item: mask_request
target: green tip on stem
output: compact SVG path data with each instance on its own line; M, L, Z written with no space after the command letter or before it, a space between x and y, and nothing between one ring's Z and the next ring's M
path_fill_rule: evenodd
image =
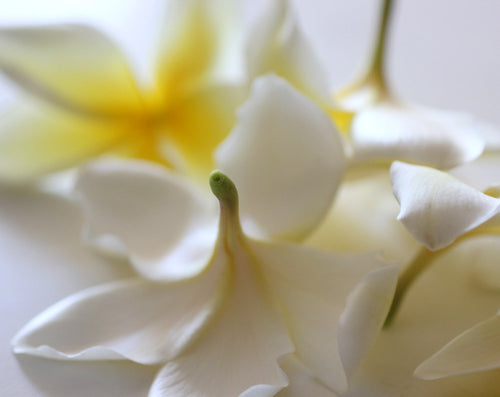
M233 207L238 204L238 193L235 185L231 179L225 174L219 170L214 170L210 175L209 180L210 186L213 193L215 195L222 205L227 205Z

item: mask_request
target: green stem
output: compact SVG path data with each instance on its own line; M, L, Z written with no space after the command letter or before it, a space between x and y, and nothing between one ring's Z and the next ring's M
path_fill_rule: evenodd
M413 260L404 270L400 275L393 300L384 324L384 328L390 326L394 319L407 292L409 287L429 266L436 258L446 251L446 249L434 252L430 251L423 247Z
M393 0L383 0L379 21L376 39L372 48L370 59L366 70L362 76L362 78L338 92L338 97L346 97L364 87L369 86L375 87L381 95L387 94L387 85L384 68L384 65L391 13L393 8Z

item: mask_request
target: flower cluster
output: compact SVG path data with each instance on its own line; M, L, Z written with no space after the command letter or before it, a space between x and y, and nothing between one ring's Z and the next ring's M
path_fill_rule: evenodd
M396 97L387 84L384 61L392 1L384 0L378 36L368 68L359 79L334 95L329 92L326 74L296 19L289 0L271 1L245 43L235 42L240 28L232 0L175 0L169 3L149 84L142 84L120 49L108 36L88 25L62 25L0 28L0 71L19 88L18 96L7 104L0 120L0 176L3 184L41 182L64 173L71 185L58 193L76 202L85 215L82 244L102 254L124 257L136 275L74 293L33 318L12 339L13 352L51 359L95 362L117 360L159 367L149 390L149 397L318 396L461 396L480 384L485 396L499 392L500 347L499 284L495 277L495 239L500 229L500 179L499 132L469 115L408 104ZM240 59L237 81L229 70L229 59Z

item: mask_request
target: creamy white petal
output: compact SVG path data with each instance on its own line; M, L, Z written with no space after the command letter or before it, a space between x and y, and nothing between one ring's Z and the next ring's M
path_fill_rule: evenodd
M390 327L383 329L365 361L356 374L345 397L428 397L482 396L495 397L498 393L500 369L478 372L464 375L432 380L424 380L414 376L414 371L421 363L454 337L475 324L489 317L498 310L500 291L488 289L474 278L474 268L482 262L495 261L495 256L485 255L489 250L498 246L499 240L476 238L459 243L445 254L437 258L435 263L412 285L394 321Z
M486 195L463 183L446 173L427 167L395 162L391 167L391 177L394 193L401 206L398 218L415 238L431 250L438 250L454 242L457 238L494 217L500 210L500 200Z
M81 172L77 182L76 191L82 202L87 216L87 235L90 242L99 245L100 241L111 236L121 244L136 268L144 276L152 279L173 280L188 277L199 272L206 264L211 256L216 235L216 216L215 201L197 191L186 182L166 169L151 163L114 160L89 163Z
M436 379L451 376L500 368L500 315L497 315L476 325L458 336L432 356L421 364L415 371L416 376L423 379Z
M112 41L93 28L81 25L51 25L47 26L0 29L0 46L2 50L0 57L0 69L27 91L49 101L73 111L96 116L126 116L142 108L142 101L126 61L120 51Z
M164 362L180 353L198 334L210 318L218 304L224 279L220 266L212 266L210 271L196 278L175 283L155 283L140 279L129 279L87 289L66 298L44 311L25 326L14 338L12 342L14 352L58 359L87 360L103 360L128 359L144 364L155 364Z
M256 79L249 99L239 112L239 121L229 136L219 147L216 153L216 159L219 167L231 177L238 187L241 198L241 212L245 231L253 236L259 237L290 238L300 238L311 231L322 219L327 211L342 177L345 166L345 159L341 140L336 129L327 115L310 100L301 94L280 78L272 75Z
M251 249L261 263L266 277L282 307L296 348L296 355L324 384L339 392L346 391L348 384L347 376L351 375L370 347L384 320L392 298L397 277L397 268L380 268L381 263L376 257L368 255L326 253L301 246L281 244L270 245L258 242L251 242ZM348 347L357 346L349 352L344 348L344 344Z
M423 164L443 169L449 168L476 158L482 153L485 143L479 132L480 127L473 118L459 113L405 105L394 103L381 103L362 111L355 116L352 123L351 138L354 151L354 157L355 161L380 160L404 160Z
M278 365L278 360L287 354L293 352L294 348L279 310L260 274L259 264L241 240L230 247L231 254L225 253L225 244L220 245L216 255L223 255L228 261L232 277L224 303L211 323L197 341L182 355L166 364L157 377L150 391L150 397L168 396L177 397L189 396L206 397L217 396L224 397L243 396L248 397L253 396L271 397L289 383Z
M307 396L322 397L336 397L337 395L332 391L318 381L310 371L293 355L286 356L280 365L288 377L290 382L289 386L284 389L277 394L276 397L303 397Z
M277 0L269 2L269 9L258 19L249 35L247 54L247 64L250 81L260 75L272 72L286 79L298 89L307 95L328 104L331 100L326 72L320 62L311 44L300 28L289 0Z
M476 189L483 192L491 188L495 189L500 186L500 155L492 153L482 155L481 157L472 162L461 165L450 170L450 174L463 182Z

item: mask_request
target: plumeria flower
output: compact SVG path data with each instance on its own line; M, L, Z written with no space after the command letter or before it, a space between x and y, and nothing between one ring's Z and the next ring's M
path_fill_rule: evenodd
M469 115L458 112L441 110L405 103L395 96L388 86L384 68L384 63L392 4L392 0L385 0L382 8L380 24L371 59L366 72L352 84L337 92L336 98L343 106L356 112L351 125L349 137L354 162L389 162L395 160L402 160L431 166L443 169L448 169L476 158L481 154L485 146L486 135L491 135L492 127Z
M472 237L497 235L500 222L499 176L500 164L498 156L480 158L472 163L460 166L448 173L428 167L396 162L391 166L391 178L395 195L401 207L398 218L415 238L425 247L401 275L389 317L391 322L405 295L413 292L414 281L432 264L444 266L443 257L454 255L455 261L469 267L468 272L456 270L457 275L453 275L453 269L449 264L447 279L439 283L458 283L450 299L462 313L441 332L452 328L456 333L446 333L452 340L421 363L415 371L416 376L425 379L437 379L500 368L500 360L496 341L500 336L497 314L476 324L470 322L470 318L481 319L480 312L483 316L489 311L479 310L479 301L490 311L494 301L498 307L498 285L490 279L496 275L488 265L478 270L478 263L485 261L495 263L495 250L490 246L482 258L478 254L473 261L467 256L469 262L457 259L457 245L462 246ZM424 304L429 299L421 296L430 290L420 288L420 296ZM487 288L492 288L497 293L483 296ZM487 275L473 277L473 270ZM426 322L420 327L428 327L434 324ZM470 286L471 278L476 278L476 283ZM457 336L459 329L458 324L462 325L461 333ZM406 300L404 312L408 312ZM461 384L460 380L450 381ZM415 301L411 308L415 310ZM473 250L469 244L468 250ZM472 325L470 329L462 331Z
M23 180L36 178L44 174L69 168L98 155L109 153L145 159L161 163L195 176L202 176L204 180L212 168L212 151L228 133L234 122L234 111L241 101L239 88L214 77L222 60L227 54L231 38L239 36L228 32L234 24L233 3L222 0L216 3L200 0L178 1L169 2L160 36L152 85L138 83L128 61L112 40L96 29L82 25L56 25L6 28L0 29L0 70L27 93L2 111L0 118L0 177L4 180Z
M38 316L22 329L13 341L15 352L59 359L90 360L128 359L143 364L163 364L150 390L150 396L201 396L274 395L288 384L287 377L279 367L281 360L291 353L329 388L340 392L347 388L347 380L364 357L384 319L394 289L397 270L394 266L385 267L372 255L343 255L319 252L299 245L258 241L247 236L241 227L236 187L224 173L215 170L210 177L210 186L219 203L218 227L212 209L198 192L167 170L145 163L110 161L92 164L82 172L77 186L96 234L114 234L127 249L142 277L91 288L64 299ZM270 199L277 210L267 224L273 234L276 224L302 226L301 213L289 212L286 219L280 215L282 203ZM296 193L305 201L311 192L307 187L297 189Z

